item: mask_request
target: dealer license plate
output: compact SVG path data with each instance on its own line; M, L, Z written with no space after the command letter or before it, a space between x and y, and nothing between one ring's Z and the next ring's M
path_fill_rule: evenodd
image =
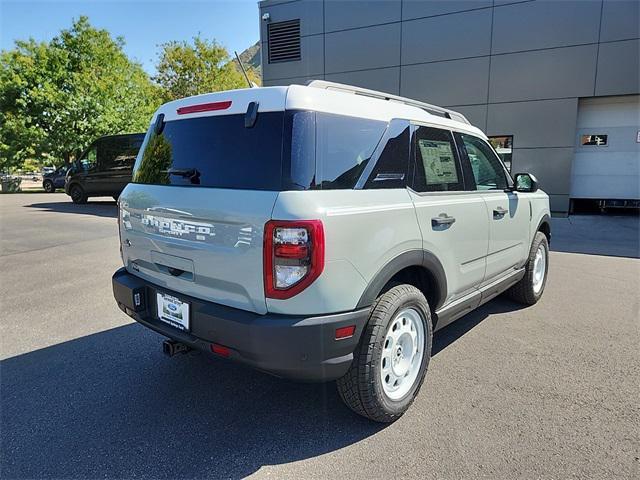
M157 313L160 320L169 324L181 330L188 331L189 329L189 304L182 301L170 295L159 293L157 293Z

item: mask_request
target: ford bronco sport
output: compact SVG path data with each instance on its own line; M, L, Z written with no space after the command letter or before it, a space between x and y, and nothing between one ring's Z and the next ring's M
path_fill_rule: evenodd
M123 267L113 275L113 291L119 307L135 320L169 338L163 345L168 354L199 348L282 377L311 381L336 381L341 398L353 411L379 422L392 422L406 411L418 393L429 365L433 333L503 292L527 306L538 302L547 278L550 229L548 197L531 174L517 174L512 179L482 133L457 112L393 95L316 80L305 86L254 88L191 97L165 104L155 113L134 166L133 180L119 198L119 229Z

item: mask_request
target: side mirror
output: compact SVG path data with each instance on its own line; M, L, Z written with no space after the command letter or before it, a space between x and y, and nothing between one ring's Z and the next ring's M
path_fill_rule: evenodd
M537 178L531 174L527 173L519 173L514 176L515 190L519 192L536 192L539 188Z

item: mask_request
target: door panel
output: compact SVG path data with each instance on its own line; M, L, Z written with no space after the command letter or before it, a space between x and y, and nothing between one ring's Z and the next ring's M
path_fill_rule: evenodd
M413 175L411 182L412 189L411 194L423 239L423 248L433 253L440 259L447 274L447 303L474 289L484 278L489 235L486 203L480 193L465 191L465 182L459 156L451 132L429 127L420 126L415 129L412 143Z
M484 277L489 234L488 229L486 204L480 195L470 194L421 194L411 191L411 197L415 206L416 213L423 238L423 248L435 254L442 263L447 276L447 297L445 304L472 290L481 283ZM434 219L447 218L455 219L453 223L438 225Z
M99 181L98 160L97 162L98 151L97 142L94 142L87 150L82 157L79 163L80 169L80 174L78 177L83 188L87 194L93 194L98 193Z
M486 264L485 283L521 265L527 256L529 240L530 205L526 196L510 190L513 183L500 159L490 145L482 139L466 134L456 134L456 139L460 147L463 165L467 171L471 172L469 190L473 191L485 201L487 213L486 220L489 230L489 240Z
M523 195L516 192L482 192L481 195L486 201L489 225L489 248L487 258L487 264L485 280L489 280L513 268L521 265L528 252L528 236L530 216L529 200Z
M107 195L118 195L131 180L133 166L136 156L141 145L142 139L140 135L121 136L107 137L102 139L101 147L98 151L99 162L101 177L101 183L100 187L102 192Z

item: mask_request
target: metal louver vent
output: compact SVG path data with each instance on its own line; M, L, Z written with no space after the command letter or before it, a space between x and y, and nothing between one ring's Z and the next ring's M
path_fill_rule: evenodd
M269 63L274 63L292 61L299 61L301 58L300 33L300 19L268 24L268 53Z

